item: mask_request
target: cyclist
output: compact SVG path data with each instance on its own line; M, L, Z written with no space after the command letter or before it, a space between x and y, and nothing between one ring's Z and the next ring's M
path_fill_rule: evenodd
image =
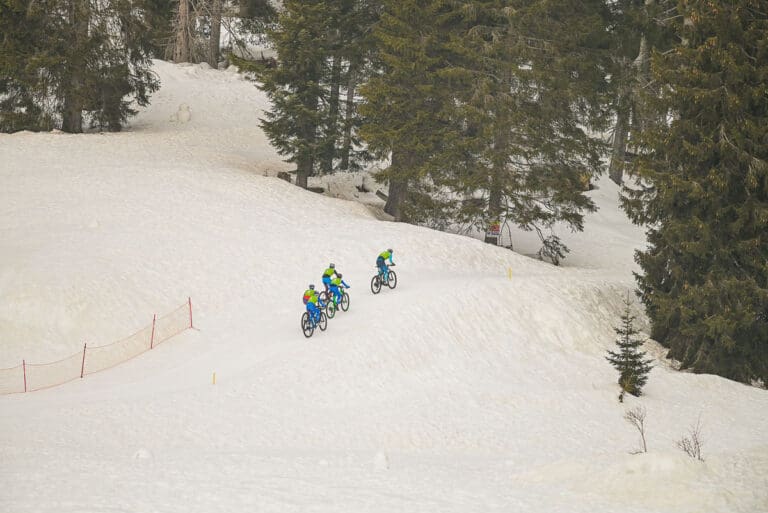
M314 284L309 284L308 289L304 292L303 301L313 323L317 324L320 319L320 312L318 305L318 303L321 309L324 306L317 293Z
M342 280L342 273L337 273L335 278L331 280L330 289L333 295L334 304L338 304L338 302L343 298L342 293L339 288L339 284L346 288L352 288Z
M389 248L381 253L377 258L376 263L380 273L384 276L385 283L389 279L388 272L388 267L386 264L386 260L388 259L390 265L394 265L393 259L393 249Z
M335 268L335 263L330 263L328 268L324 272L322 276L322 281L325 287L326 295L328 292L331 284L332 276L339 276Z

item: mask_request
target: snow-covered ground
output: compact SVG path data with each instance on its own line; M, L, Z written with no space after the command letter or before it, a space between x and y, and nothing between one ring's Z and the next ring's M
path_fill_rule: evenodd
M384 221L370 205L306 192L272 176L288 167L269 145L257 122L266 97L236 73L156 62L164 86L125 133L79 135L18 133L0 138L0 368L52 361L80 350L84 341L104 343L119 339L192 296L198 327L116 368L49 390L0 397L0 512L82 513L89 512L173 513L214 512L625 512L768 512L768 392L712 376L680 373L658 360L643 397L618 403L615 370L603 359L632 279L632 251L643 244L643 231L630 225L617 206L617 189L605 179L592 194L602 210L588 217L585 232L564 237L572 252L560 268L472 239ZM333 261L351 285L351 309L307 341L300 331L301 293ZM400 284L373 297L368 287L377 253L393 246ZM674 444L701 418L705 463L688 458ZM641 405L647 409L648 454L629 455L639 447L639 435L623 418L625 410ZM537 243L520 235L514 248L533 254ZM348 197L349 184L340 179L335 196Z

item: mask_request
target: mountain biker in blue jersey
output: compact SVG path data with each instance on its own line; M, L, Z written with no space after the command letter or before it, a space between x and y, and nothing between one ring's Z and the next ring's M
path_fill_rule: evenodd
M310 284L308 288L304 293L303 297L303 301L306 306L306 308L310 315L310 317L315 324L319 322L320 318L320 312L318 305L322 308L324 305L315 290L314 284Z
M385 260L389 259L389 264L394 265L393 258L393 249L389 248L381 253L377 258L376 263L379 270L383 275L386 282L389 278L389 270Z
M338 272L337 274L334 263L330 263L328 268L324 272L322 276L322 281L325 287L325 290L327 294L331 284L332 276L338 276Z
M331 280L330 289L333 295L334 303L338 303L342 298L342 294L339 288L339 284L347 288L352 288L342 280L342 273L337 273L335 278Z

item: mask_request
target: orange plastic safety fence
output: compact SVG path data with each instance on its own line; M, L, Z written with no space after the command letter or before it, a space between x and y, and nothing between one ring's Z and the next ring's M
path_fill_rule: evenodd
M136 333L119 341L106 345L93 347L87 346L85 353L84 375L91 374L113 367L138 355L150 349L151 325Z
M190 312L189 303L181 306L174 311L162 317L157 319L155 324L154 341L155 346L167 340L177 334L191 327Z
M85 346L84 350L58 361L45 364L27 364L7 369L0 369L0 395L39 390L62 384L81 377L111 368L136 356L165 341L187 329L192 327L191 300L172 312L154 320L152 324L121 340L102 346Z
M81 352L55 362L44 364L26 364L26 371L27 391L34 391L43 389L62 384L80 377L82 357L82 350Z

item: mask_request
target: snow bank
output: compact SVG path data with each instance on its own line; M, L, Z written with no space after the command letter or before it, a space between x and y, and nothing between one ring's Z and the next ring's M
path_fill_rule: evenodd
M468 238L379 220L375 202L353 196L352 178L329 193L352 201L306 192L272 176L289 168L269 146L257 123L267 98L236 73L155 62L164 86L124 134L0 134L0 334L0 366L12 366L22 359L48 361L82 347L83 340L114 341L192 296L198 328L114 369L48 391L0 397L0 482L0 511L78 512L107 510L180 512L237 511L566 511L571 512L760 511L768 502L767 392L713 377L678 373L661 364L652 371L645 397L618 404L615 372L603 359L632 279L632 251L643 243L642 232L630 225L616 205L615 189L605 186L593 193L602 210L588 218L586 232L568 237L572 252L563 269ZM351 307L308 341L300 332L301 294L332 260L351 285ZM378 252L394 247L399 286L373 297L368 288ZM704 426L706 464L690 461L675 450L675 442L700 415ZM650 455L627 456L636 446L636 432L622 419L625 407L647 406ZM183 103L192 114L187 124L169 121Z

